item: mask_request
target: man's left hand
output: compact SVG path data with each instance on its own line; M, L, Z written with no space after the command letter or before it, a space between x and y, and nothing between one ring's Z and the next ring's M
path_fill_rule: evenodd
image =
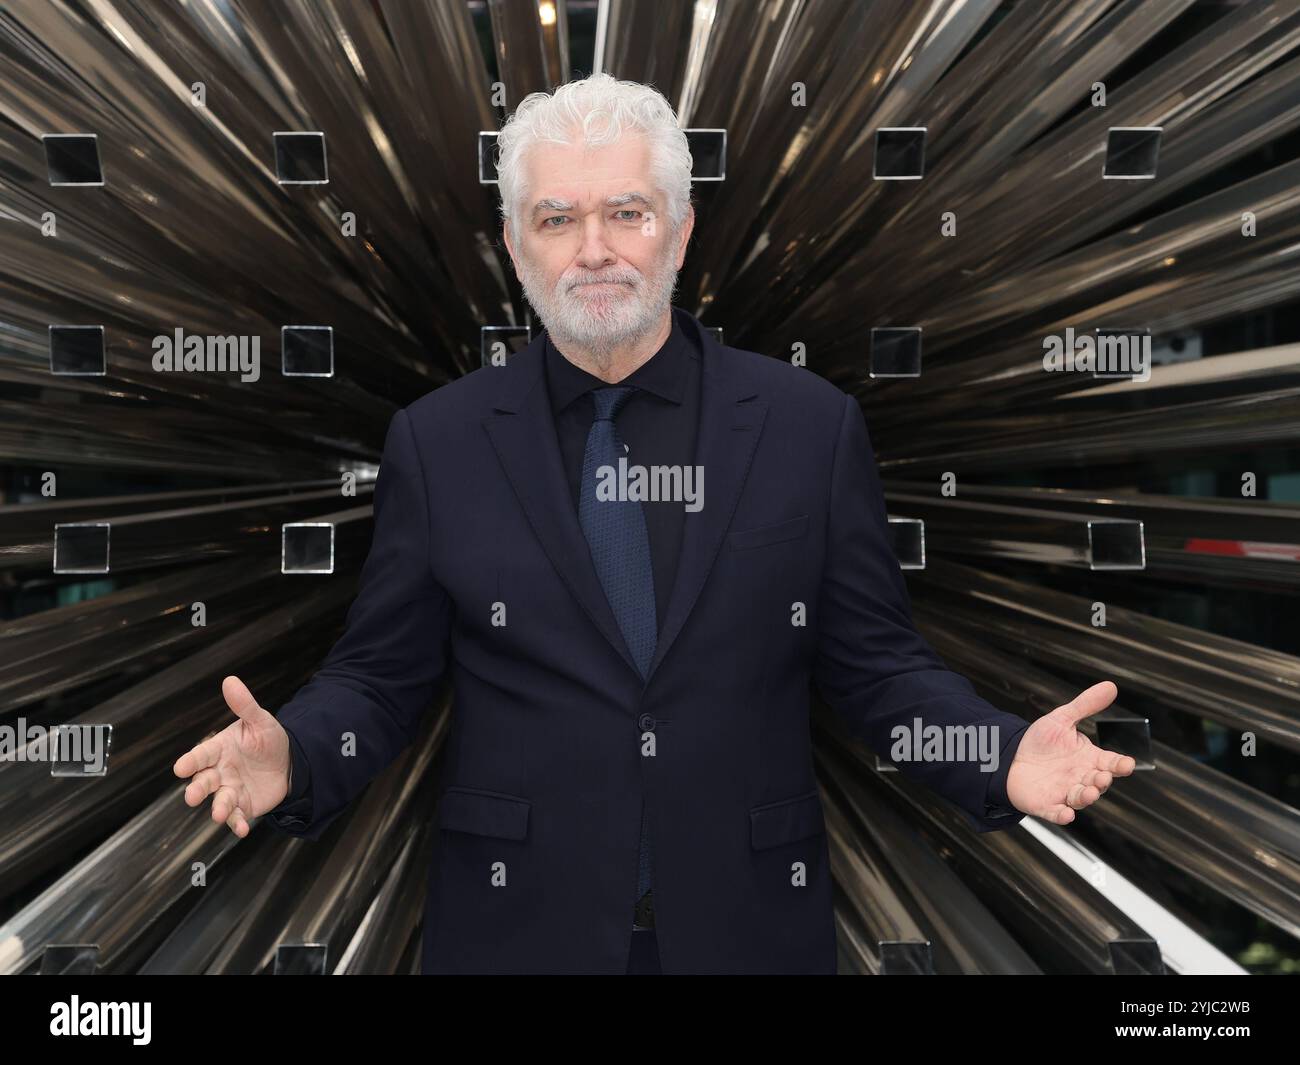
M1056 824L1068 824L1074 820L1076 811L1095 803L1108 788L1114 778L1131 775L1136 767L1135 758L1097 747L1075 727L1078 722L1110 705L1118 693L1117 685L1110 681L1103 681L1083 691L1071 701L1034 721L1022 736L1007 776L1006 789L1008 799L1016 809Z

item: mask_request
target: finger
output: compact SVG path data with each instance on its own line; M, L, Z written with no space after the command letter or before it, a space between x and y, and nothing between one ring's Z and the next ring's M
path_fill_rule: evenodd
M1095 787L1100 794L1104 794L1112 782L1112 774L1103 770L1093 770L1086 773L1081 783Z
M1116 776L1127 776L1133 773L1136 767L1136 761L1132 756L1122 755L1117 752L1108 750L1101 750L1098 755L1096 765L1097 769L1109 771Z
M1097 788L1080 783L1072 785L1067 794L1066 804L1075 810L1082 809L1096 801L1101 796Z
M268 712L259 705L246 685L237 676L226 676L222 683L222 693L230 709L242 720L250 724L258 723L258 718Z
M195 775L185 790L184 794L185 802L190 806L198 806L206 796L216 791L221 783L220 772L215 768L207 768Z
M212 807L212 819L219 823L226 821L238 803L234 788L229 785L221 785L215 794Z
M1057 804L1047 809L1043 816L1043 819L1056 824L1063 825L1071 823L1075 818L1076 815L1074 810L1065 805Z
M248 822L241 808L236 806L227 819L227 824L238 837L243 838L247 836L250 830Z
M200 743L178 758L173 767L174 774L179 777L193 777L199 770L216 765L222 747L214 735Z
M1069 702L1056 709L1056 714L1066 719L1069 724L1074 725L1086 717L1096 713L1110 705L1116 697L1118 689L1112 681L1103 681L1086 689Z

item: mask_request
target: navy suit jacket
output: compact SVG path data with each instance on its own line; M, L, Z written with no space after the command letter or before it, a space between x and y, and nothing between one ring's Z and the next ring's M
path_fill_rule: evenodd
M283 831L315 838L414 737L441 678L451 676L453 705L424 920L423 972L625 972L638 865L639 816L644 792L653 842L656 927L663 972L834 973L836 961L828 848L810 744L810 681L852 732L888 758L894 725L997 725L1002 757L1000 773L982 772L976 761L903 763L899 770L955 804L979 832L1015 825L1022 815L1005 804L1005 774L1026 722L983 701L965 678L949 670L912 625L907 588L887 535L886 510L863 414L854 399L808 369L717 343L693 316L672 308L704 354L697 464L703 467L703 508L686 514L678 573L647 681L635 667L596 575L563 469L544 379L542 333L503 367L484 367L413 402L390 420L375 492L373 540L342 635L319 670L277 715L310 765L310 811L303 817L271 816ZM356 754L340 755L345 733L356 735Z

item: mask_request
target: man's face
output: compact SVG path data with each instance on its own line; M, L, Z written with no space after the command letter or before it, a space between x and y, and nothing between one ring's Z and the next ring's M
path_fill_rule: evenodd
M574 342L600 359L616 347L655 329L670 304L694 220L692 210L678 233L672 233L666 217L664 194L650 178L650 151L643 136L627 133L618 144L591 149L582 145L534 144L525 156L527 196L519 210L520 241L517 247L508 225L504 236L526 296L554 340Z

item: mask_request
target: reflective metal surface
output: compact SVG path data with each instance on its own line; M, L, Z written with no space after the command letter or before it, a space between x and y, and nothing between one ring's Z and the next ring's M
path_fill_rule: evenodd
M99 0L83 4L4 0L0 12L0 583L0 725L112 725L113 743L104 777L56 777L44 763L0 759L0 971L416 973L445 711L317 843L287 838L260 824L244 841L184 804L170 765L183 750L230 719L218 685L236 671L267 706L279 706L307 679L341 629L370 540L375 464L393 411L482 364L482 330L530 320L497 226L496 186L479 182L477 144L527 95L590 69L657 85L689 128L726 130L726 180L694 185L697 224L675 300L738 346L806 367L862 402L890 515L925 521L924 567L906 567L917 625L947 662L997 705L1033 720L1103 677L1117 681L1120 700L1083 731L1132 751L1143 767L1065 830L1027 825L977 836L949 807L844 735L821 707L810 720L832 875L841 974L1241 972L1242 964L1197 930L1225 915L1257 922L1271 947L1300 939L1300 647L1278 617L1300 615L1300 505L1290 484L1300 443L1300 338L1245 330L1204 358L1177 358L1170 344L1271 311L1285 324L1300 296L1300 11L1292 0L1210 5L1190 0L695 0L600 0L595 5L508 0ZM1144 382L1044 370L1045 343L1106 328L1147 330L1163 351ZM154 355L176 332L257 352L257 376L157 369ZM1154 179L1106 180L1112 127L1159 129ZM332 524L333 573L284 573L283 526ZM107 564L99 574L56 568L57 527L106 526ZM923 174L876 181L879 129L924 130ZM920 330L915 377L872 376L872 329ZM330 334L328 374L295 373L303 339ZM1106 524L1126 565L1099 565L1093 532ZM68 373L66 325L93 369ZM1256 742L1271 769L1228 755ZM1235 489L1244 474L1260 475L1256 496Z

